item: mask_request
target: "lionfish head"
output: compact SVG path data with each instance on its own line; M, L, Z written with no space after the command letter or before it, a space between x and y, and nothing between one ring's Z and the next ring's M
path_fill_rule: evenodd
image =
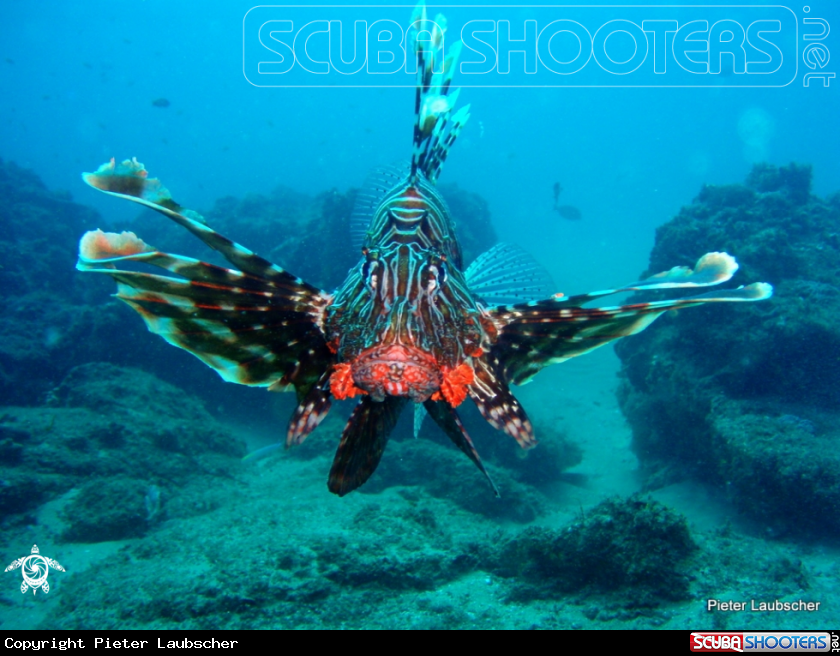
M340 313L343 330L339 333L338 361L330 382L331 393L339 399L368 393L374 401L382 401L388 396L407 397L417 403L445 398L456 406L466 397L466 385L473 383L470 356L478 353L482 334L479 322L458 301L456 273L447 271L446 257L408 242L369 250L360 264L355 292L344 300ZM353 325L357 330L346 330Z

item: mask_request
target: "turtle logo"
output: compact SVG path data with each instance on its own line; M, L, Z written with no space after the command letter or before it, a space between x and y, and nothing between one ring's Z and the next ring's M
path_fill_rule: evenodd
M47 579L49 568L64 572L66 569L55 560L40 555L37 545L33 545L30 555L14 561L4 569L8 572L22 567L23 581L21 585L21 592L25 594L30 587L34 595L39 587L47 594L50 588Z

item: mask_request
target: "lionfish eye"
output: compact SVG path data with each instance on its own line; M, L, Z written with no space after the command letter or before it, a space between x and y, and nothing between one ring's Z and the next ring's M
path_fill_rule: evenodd
M368 259L363 263L361 274L362 278L370 289L376 289L378 276L377 271L380 263L374 259Z
M446 272L445 267L442 262L435 264L429 264L426 270L427 276L426 288L428 292L432 292L437 287L438 287L444 283L446 279Z

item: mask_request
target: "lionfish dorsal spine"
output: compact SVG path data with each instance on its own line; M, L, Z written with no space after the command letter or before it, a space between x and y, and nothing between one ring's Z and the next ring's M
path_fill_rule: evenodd
M469 118L469 104L453 113L460 90L450 93L452 79L462 47L460 40L453 43L446 55L445 47L446 19L439 13L434 20L427 19L425 7L421 4L416 8L409 33L414 45L417 62L417 83L416 87L414 139L409 181L412 186L419 183L421 174L431 183L435 182L453 144Z

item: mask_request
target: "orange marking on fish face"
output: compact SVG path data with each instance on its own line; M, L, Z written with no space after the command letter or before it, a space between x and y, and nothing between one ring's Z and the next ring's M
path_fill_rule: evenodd
M440 390L443 396L453 408L461 404L465 399L467 395L467 386L473 384L475 379L474 369L465 363L463 363L450 370L444 368L443 375L443 380L441 384Z
M368 393L354 385L351 365L346 363L336 364L333 372L330 377L330 391L333 397L339 400L349 398Z
M387 396L407 396L416 402L423 402L439 389L441 377L437 362L432 355L416 348L397 344L374 346L361 353L353 363L353 377L355 384L364 389L377 401L381 401Z

